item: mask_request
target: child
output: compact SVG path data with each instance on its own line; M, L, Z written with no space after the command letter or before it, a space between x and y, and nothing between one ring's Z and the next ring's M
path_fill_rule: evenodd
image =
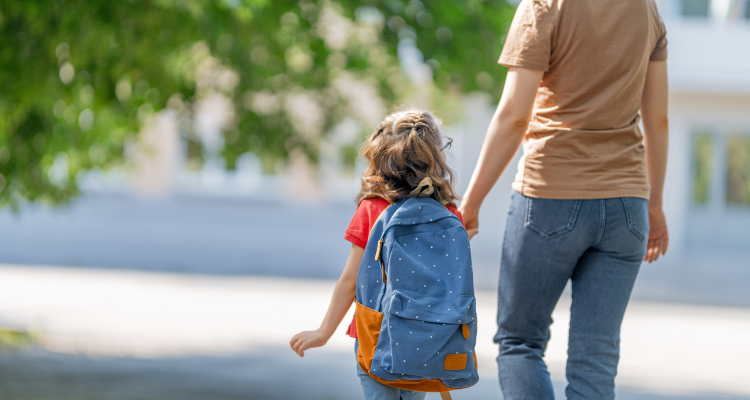
M362 188L357 197L358 207L345 235L345 239L353 244L343 272L335 287L332 299L321 326L317 330L301 332L293 337L290 342L292 349L302 358L306 349L324 345L332 335L351 306L355 298L355 288L358 270L371 229L381 213L390 204L406 197L425 181L431 182L432 190L431 197L440 202L447 202L447 208L461 220L460 214L453 203L457 197L452 189L453 172L447 165L444 150L450 143L443 145L439 122L430 112L411 110L388 115L366 142L362 153L368 165L362 177ZM370 377L357 366L366 399L424 399L425 393L398 389L381 384ZM358 334L353 320L346 334L356 339ZM359 343L355 342L355 353ZM468 237L476 233L475 229Z

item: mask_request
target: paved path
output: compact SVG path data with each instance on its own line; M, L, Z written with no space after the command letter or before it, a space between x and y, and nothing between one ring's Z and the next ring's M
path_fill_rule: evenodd
M0 323L7 326L29 327L40 334L40 345L15 352L0 352L0 399L253 399L362 399L354 369L353 342L343 334L343 326L324 348L309 351L302 360L288 350L287 340L299 330L316 328L325 311L333 285L333 281L246 277L199 276L131 271L54 268L0 265ZM630 305L623 327L622 357L618 379L618 399L750 399L750 309L683 305L636 301ZM477 295L480 324L478 352L481 380L475 387L455 393L455 399L501 399L495 376L495 347L491 342L494 326L494 292L482 291ZM569 299L563 298L555 311L552 338L547 357L558 394L562 398Z

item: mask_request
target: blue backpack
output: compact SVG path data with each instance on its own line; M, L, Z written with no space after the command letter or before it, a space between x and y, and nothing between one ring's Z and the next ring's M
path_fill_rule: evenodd
M431 198L409 197L392 204L383 211L372 228L358 272L356 291L356 324L359 346L357 355L360 368L378 382L396 388L426 392L442 392L443 397L449 397L448 391L473 386L478 380L475 350L477 327L476 303L474 295L472 265L468 235L460 220L443 205Z

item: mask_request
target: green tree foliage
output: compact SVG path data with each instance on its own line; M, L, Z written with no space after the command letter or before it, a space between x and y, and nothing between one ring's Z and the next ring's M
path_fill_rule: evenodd
M268 169L298 148L315 161L319 145L331 128L346 118L358 120L366 131L372 129L372 118L356 110L356 99L341 88L342 82L373 91L383 108L374 112L380 116L388 106L411 96L413 86L399 62L399 51L411 42L417 45L434 74L435 97L457 97L469 91L483 90L498 98L505 72L495 64L515 8L500 0L450 2L436 1L312 1L286 2L262 0L41 0L0 2L0 140L0 204L16 205L21 199L62 202L77 194L76 175L81 171L122 165L128 144L154 113L169 107L187 122L197 101L218 92L234 104L233 122L223 128L223 155L228 168L233 168L238 156L249 151L257 155ZM300 120L289 108L313 107L320 115L314 124ZM184 123L181 132L201 156L200 142L191 123Z
M425 59L435 72L435 83L441 89L457 94L478 90L490 93L495 101L500 97L506 69L496 64L516 8L505 1L475 0L452 2L432 0L407 2L395 1L378 2L376 6L387 18L386 29L384 29L383 40L392 46L396 44L399 38L408 38L414 34L418 47L424 55Z

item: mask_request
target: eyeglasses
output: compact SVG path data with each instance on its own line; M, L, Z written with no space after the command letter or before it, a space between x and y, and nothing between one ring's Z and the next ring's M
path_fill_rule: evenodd
M446 149L450 149L453 141L453 139L448 137L445 137L446 140L447 138L447 142L441 149L441 151L445 151Z

